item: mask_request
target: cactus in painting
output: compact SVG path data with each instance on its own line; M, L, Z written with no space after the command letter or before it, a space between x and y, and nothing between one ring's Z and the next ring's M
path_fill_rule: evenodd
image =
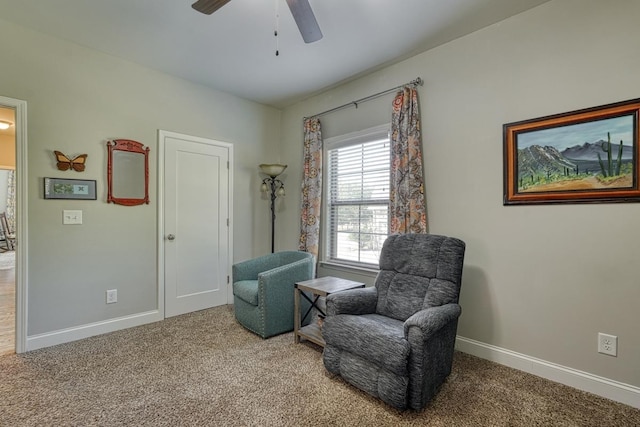
M600 153L597 153L599 163L601 171L601 173L605 178L607 175L607 173L604 167L604 165L602 159L600 155Z
M622 161L623 145L623 141L621 140L619 145L618 154L617 158L615 175L617 176L620 175Z
M598 159L600 165L602 176L607 177L616 176L620 174L620 169L622 161L623 142L620 141L615 171L614 169L612 155L612 147L610 138L610 134L608 131L607 136L608 139L607 142L602 141L601 146L602 150L607 153L607 168L605 168L605 165L599 153L597 153Z

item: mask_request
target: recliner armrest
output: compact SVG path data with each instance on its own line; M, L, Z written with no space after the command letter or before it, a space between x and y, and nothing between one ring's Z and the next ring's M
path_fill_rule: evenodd
M372 287L361 288L343 291L330 294L326 297L327 315L334 315L345 314L358 315L375 313L377 301L377 288Z
M417 312L408 318L404 324L404 333L405 337L409 337L409 331L411 327L418 327L421 331L426 340L427 339L443 327L449 323L456 320L461 314L461 305L454 303L450 303L441 306L431 307Z

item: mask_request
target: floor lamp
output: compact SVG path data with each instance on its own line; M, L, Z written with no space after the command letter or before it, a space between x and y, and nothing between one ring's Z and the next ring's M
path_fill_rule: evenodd
M276 216L275 213L275 201L278 196L282 197L285 196L285 191L283 182L277 178L287 167L287 165L275 164L260 164L259 166L262 173L269 176L267 178L263 179L261 187L261 192L265 193L270 190L271 225L271 252L274 253L275 221Z

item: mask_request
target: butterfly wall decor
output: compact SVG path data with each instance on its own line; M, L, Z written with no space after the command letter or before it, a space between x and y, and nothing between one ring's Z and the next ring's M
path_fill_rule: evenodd
M72 169L78 172L83 172L85 169L85 165L88 154L82 154L78 156L73 159L71 159L65 155L61 151L54 150L57 162L57 168L62 171L64 171Z

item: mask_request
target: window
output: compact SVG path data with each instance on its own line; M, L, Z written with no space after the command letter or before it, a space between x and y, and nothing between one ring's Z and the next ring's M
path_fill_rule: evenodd
M325 230L326 258L328 262L364 267L377 267L382 245L388 235L390 162L389 125L379 127L327 140L326 203L328 226Z

